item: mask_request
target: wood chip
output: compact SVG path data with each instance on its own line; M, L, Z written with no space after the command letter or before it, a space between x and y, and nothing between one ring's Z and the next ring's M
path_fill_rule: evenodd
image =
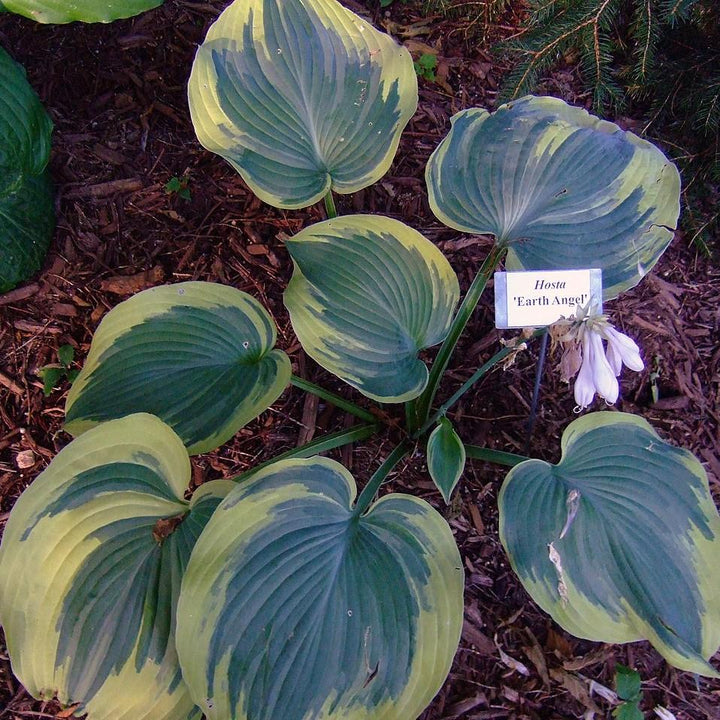
M543 682L546 687L550 687L550 678L544 653L535 635L529 629L527 633L531 641L531 645L523 647L523 651L534 666Z
M491 639L466 619L463 621L462 638L476 649L482 655L490 657L496 655L495 645Z
M600 648L590 652L583 656L574 658L563 662L563 669L570 671L575 671L580 670L592 665L606 662L613 654L612 650L605 648Z
M24 389L19 385L10 377L1 372L0 373L0 385L2 385L19 397L22 397L24 394Z
M92 149L92 151L97 157L106 162L113 165L120 165L124 164L128 161L126 157L120 153L105 146L100 144L95 144Z
M78 313L76 308L73 304L67 303L54 303L52 310L52 315L55 316L72 317L76 317Z
M139 191L144 187L141 178L127 178L90 185L84 185L67 188L64 193L66 198L80 198L84 197L105 198L115 195Z
M526 677L530 675L530 670L521 662L504 652L500 646L496 643L501 662L514 671Z
M30 321L20 320L13 321L13 327L18 331L35 335L40 335L45 334L56 335L60 334L64 331L59 328L51 326L48 324L42 324Z
M297 446L301 446L311 441L315 434L316 428L319 399L316 395L308 393L305 398L302 419L302 426L298 435Z
M26 299L37 293L39 289L39 285L35 283L30 284L10 291L0 296L0 305L6 305L15 303Z
M485 533L485 528L484 523L481 516L478 507L473 503L471 502L468 504L473 524L479 536L483 536Z
M590 695L588 685L579 677L560 668L553 668L550 671L551 678L571 694L570 695L583 705L589 711L599 714L601 713L600 709Z

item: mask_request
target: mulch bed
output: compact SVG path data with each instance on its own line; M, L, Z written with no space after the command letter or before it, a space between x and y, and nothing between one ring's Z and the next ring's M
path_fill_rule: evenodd
M41 26L16 16L0 15L0 43L22 64L55 123L51 170L57 186L58 228L43 272L27 284L0 297L0 530L17 496L70 439L62 430L66 382L45 398L37 369L55 361L58 346L72 344L81 364L100 318L115 304L142 289L159 283L199 279L231 284L261 299L278 324L279 345L290 355L295 373L358 399L305 356L293 334L281 297L292 270L281 238L325 217L321 206L298 211L280 211L260 203L226 162L202 149L195 138L186 102L186 84L195 49L224 4L170 0L154 11L108 25ZM720 719L720 683L671 669L646 642L614 647L570 638L533 604L510 570L497 536L496 496L504 473L486 464L470 461L456 502L445 509L417 453L396 470L388 487L420 494L447 514L466 564L466 613L464 634L449 679L423 718L535 719L609 717L611 707L597 691L590 694L589 680L611 688L616 662L636 667L642 677L647 718L657 704L668 708L680 720ZM648 367L642 374L624 374L619 409L646 417L663 437L694 452L706 467L715 499L720 497L720 271L679 234L652 274L608 308L616 325L639 341ZM407 221L442 248L466 288L491 245L490 238L464 236L437 223L429 209L422 176L427 158L449 128L449 116L466 106L494 107L498 80L508 67L471 33L469 17L425 17L421 2L394 3L387 12L346 0L345 5L364 12L418 52L422 43L439 50L438 82L420 81L420 107L405 133L391 171L375 186L337 200L339 212L378 212ZM292 388L221 450L193 459L195 482L232 475L320 433L342 427L349 418ZM510 368L493 374L450 415L464 440L525 454L526 426L537 358L531 348ZM572 392L560 381L551 356L543 379L537 423L530 444L532 455L556 462L562 430L574 418ZM500 346L489 299L484 299L454 360L444 391L449 393ZM14 677L0 634L0 720L66 716L56 703L33 701ZM337 455L363 483L392 448L392 432ZM576 104L587 105L572 67L547 77L545 90ZM519 20L510 12L489 27L490 39L513 33ZM189 201L164 188L173 177L188 179ZM651 371L659 391L659 401L652 402Z

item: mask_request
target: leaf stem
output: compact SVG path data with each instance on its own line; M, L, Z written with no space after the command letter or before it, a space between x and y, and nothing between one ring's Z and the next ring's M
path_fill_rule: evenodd
M246 480L259 470L281 460L296 458L308 458L320 453L358 441L366 439L375 433L379 427L377 423L353 425L351 428L328 434L305 444L287 451L259 464L251 469L229 479L238 482Z
M353 518L357 519L367 510L387 476L401 459L408 454L413 446L413 443L405 439L394 449L372 476L360 494L355 505L353 512Z
M332 189L329 189L327 193L324 197L324 203L328 220L329 219L334 218L338 215L332 193Z
M473 281L454 318L449 331L433 363L425 390L413 403L414 415L413 422L408 429L409 433L414 434L418 427L426 424L440 381L458 341L474 310L490 278L502 259L508 248L504 245L495 245L486 258Z
M412 434L412 439L417 439L438 421L440 417L444 416L451 407L477 382L488 372L512 353L516 351L517 347L506 346L493 355L491 358L478 368L468 380L429 417L421 427ZM547 333L547 328L543 327L535 330L524 342L534 339Z
M369 411L364 409L334 393L331 392L309 381L294 375L291 375L291 384L296 387L319 397L355 416L365 421L374 423L378 419Z
M502 465L512 467L529 459L528 457L517 454L474 445L464 444L467 458L477 459Z

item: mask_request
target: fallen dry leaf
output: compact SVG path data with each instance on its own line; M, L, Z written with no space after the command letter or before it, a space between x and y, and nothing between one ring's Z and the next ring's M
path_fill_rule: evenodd
M106 279L101 282L101 289L106 292L118 295L130 295L153 286L164 280L164 270L159 266L155 266L149 270L132 275L122 276L114 276Z

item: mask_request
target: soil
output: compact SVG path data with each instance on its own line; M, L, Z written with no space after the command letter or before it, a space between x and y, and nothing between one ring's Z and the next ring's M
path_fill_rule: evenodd
M196 47L225 3L171 0L136 18L105 25L41 26L18 16L0 15L0 44L21 63L55 123L51 170L57 186L57 231L42 273L0 299L0 530L16 498L70 439L62 429L66 380L46 398L37 369L56 361L59 346L71 344L81 365L98 322L109 309L138 290L160 283L196 279L227 283L259 297L277 321L280 346L291 356L294 372L358 401L358 397L306 358L293 334L281 297L292 269L281 238L325 217L321 205L298 211L279 211L258 201L228 164L198 145L189 117L185 87ZM674 670L645 642L616 646L581 641L566 634L537 608L512 574L498 539L496 497L505 471L481 462L470 461L455 502L447 509L429 481L420 452L397 468L389 487L419 494L447 514L466 564L465 629L449 678L422 718L519 719L610 717L613 706L603 695L603 687L612 688L616 662L636 668L643 679L643 709L648 719L660 705L680 720L720 719L720 682ZM720 497L720 271L679 233L653 273L609 309L615 324L638 340L648 364L645 372L624 374L619 409L645 416L665 439L691 450L704 463L715 498ZM439 59L436 81L420 79L420 106L406 131L392 169L379 183L356 194L337 198L339 211L383 213L410 223L443 249L466 289L492 243L491 238L464 236L439 224L429 210L422 173L428 157L448 130L450 115L471 105L493 109L506 60L489 52L493 41L517 31L520 19L512 9L493 19L470 7L451 17L427 14L420 0L397 1L385 10L348 0L343 3L370 18L418 54L432 47ZM346 415L288 388L279 401L220 450L193 459L195 482L232 475L314 436L344 426ZM537 356L532 348L508 369L492 375L451 414L464 440L524 454L528 444L527 427ZM572 390L560 381L552 355L544 372L536 426L529 442L530 454L556 462L561 432L573 418ZM478 308L450 370L444 392L449 393L500 346L489 298ZM0 720L68 717L56 703L32 700L12 674L7 653L0 634ZM337 454L363 483L393 447L388 434ZM566 67L547 77L541 90L589 108L575 69ZM190 200L165 188L172 178L185 179ZM651 390L653 379L660 395L655 403Z

